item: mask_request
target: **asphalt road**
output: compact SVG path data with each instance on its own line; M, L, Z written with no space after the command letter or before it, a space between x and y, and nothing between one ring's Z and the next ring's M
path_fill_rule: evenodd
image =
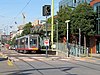
M7 50L3 49L1 53L2 53L7 56L8 56L11 61L11 63L14 65L9 65L9 64L8 60L7 60L0 55L1 59L0 57L0 75L100 75L100 59L92 58L87 58L89 59L85 58L62 58L55 56L51 56L51 55L47 58L46 59L45 54L24 54L18 53L15 51Z

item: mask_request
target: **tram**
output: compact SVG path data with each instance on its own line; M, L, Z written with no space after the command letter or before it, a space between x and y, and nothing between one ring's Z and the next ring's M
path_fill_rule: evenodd
M35 52L40 50L40 43L39 45L40 42L39 37L40 39L39 35L34 35L28 34L30 35L21 36L23 37L16 38L16 45L15 50L18 52L26 53L29 52Z

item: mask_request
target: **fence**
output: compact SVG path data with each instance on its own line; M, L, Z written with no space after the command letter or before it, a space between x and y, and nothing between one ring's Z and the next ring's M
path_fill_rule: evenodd
M68 45L63 43L55 43L56 45L56 51L58 51L65 54L66 56L70 55L71 56L81 57L88 56L89 49L87 48L89 47L85 48L82 46L77 45L75 44L71 44L69 43Z

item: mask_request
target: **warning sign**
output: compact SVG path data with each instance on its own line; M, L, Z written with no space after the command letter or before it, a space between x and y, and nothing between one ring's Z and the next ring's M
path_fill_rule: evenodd
M44 46L49 46L49 39L45 39L47 40L44 40Z

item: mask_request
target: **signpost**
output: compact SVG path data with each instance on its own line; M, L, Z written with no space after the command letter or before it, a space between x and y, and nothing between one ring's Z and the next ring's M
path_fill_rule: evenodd
M49 46L49 39L45 39L47 40L44 40L44 46Z
M48 57L48 51L49 43L49 39L46 38L46 40L44 40L44 46L46 46L46 57Z

